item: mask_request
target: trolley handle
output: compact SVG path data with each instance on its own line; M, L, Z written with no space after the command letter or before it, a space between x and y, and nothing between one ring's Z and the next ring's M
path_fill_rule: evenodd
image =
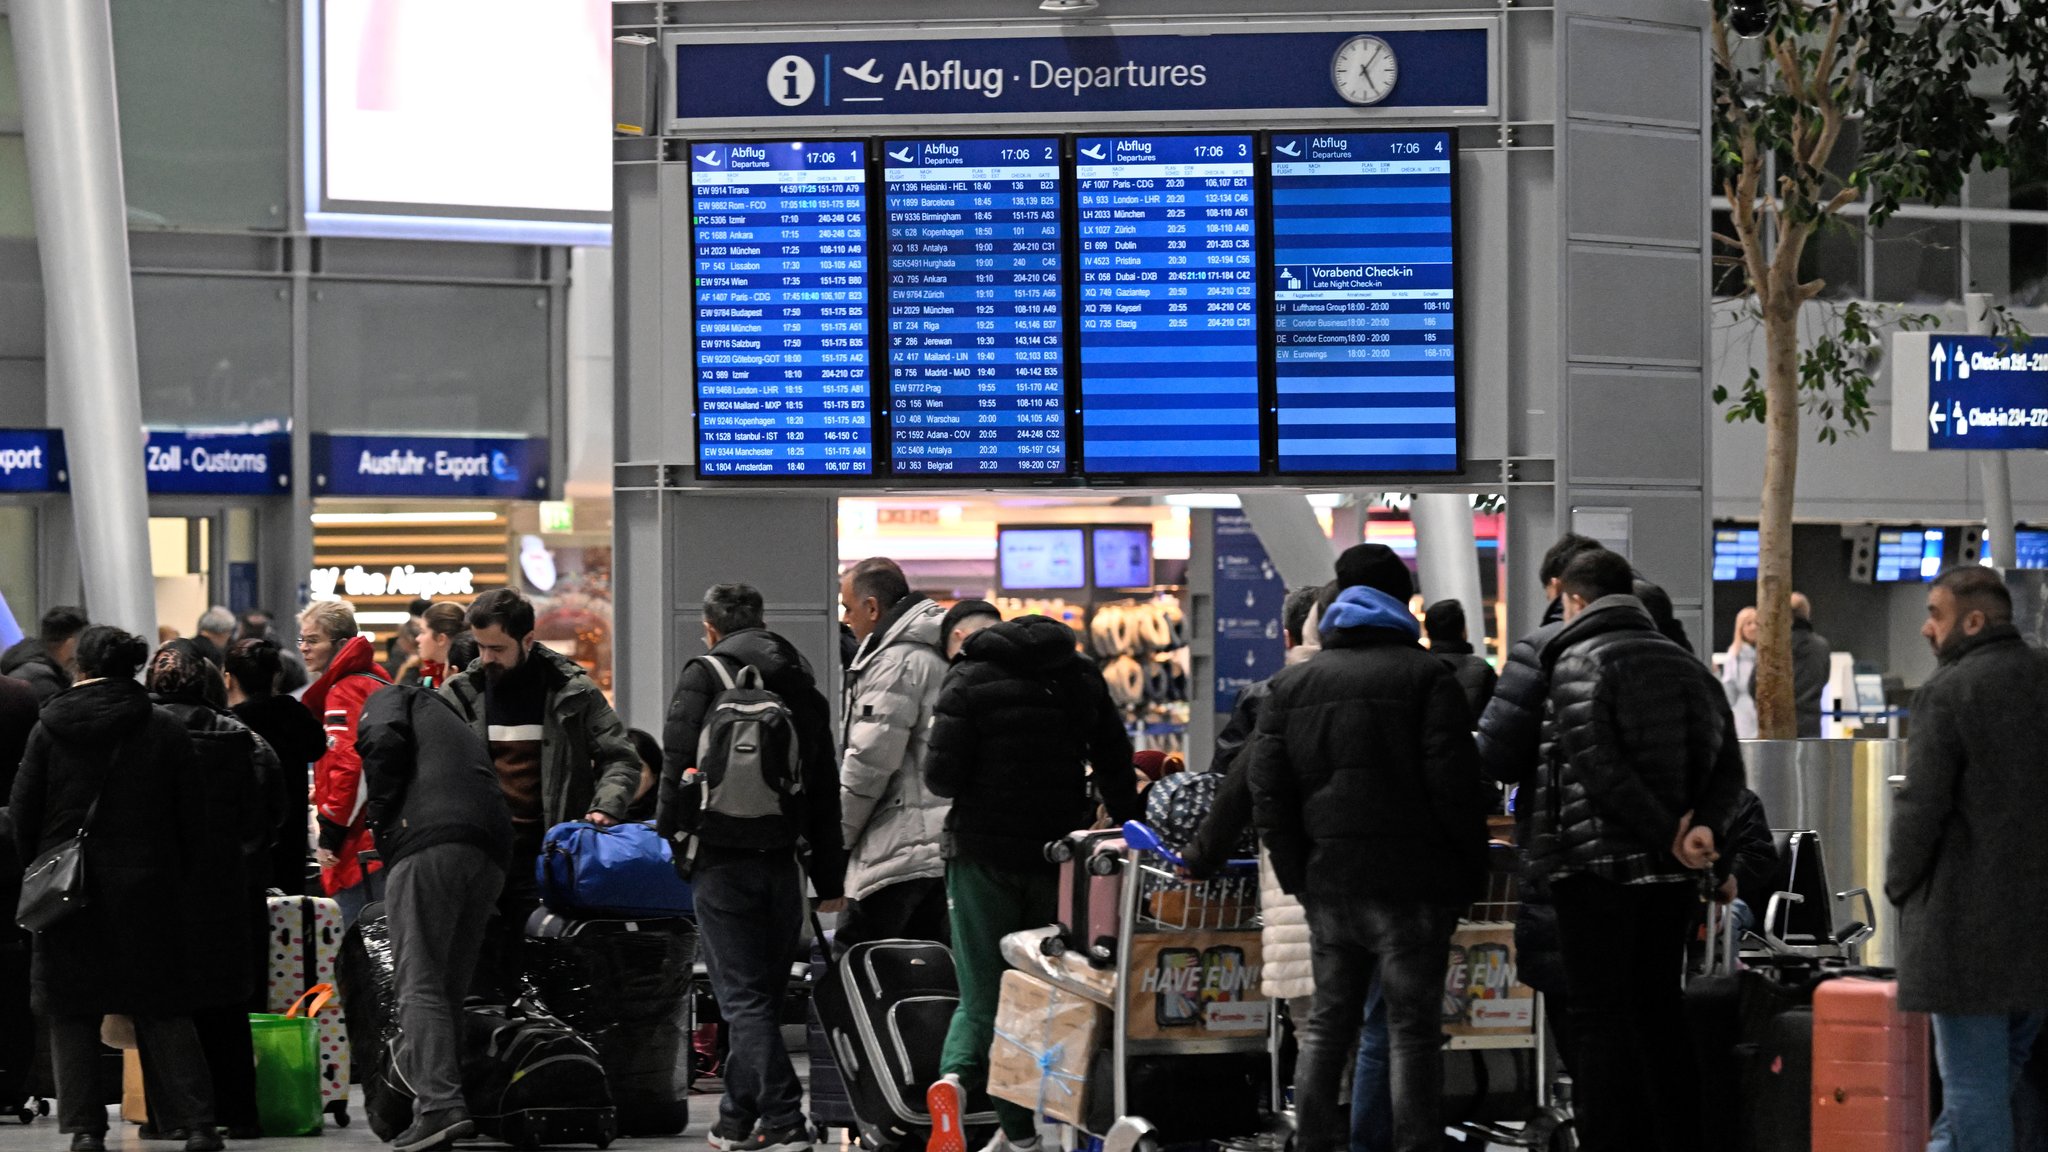
M1127 847L1156 854L1175 867L1186 868L1186 862L1180 855L1165 846L1154 829L1140 821L1133 820L1124 822L1122 829ZM1228 859L1225 866L1240 868L1254 868L1259 864L1256 858Z

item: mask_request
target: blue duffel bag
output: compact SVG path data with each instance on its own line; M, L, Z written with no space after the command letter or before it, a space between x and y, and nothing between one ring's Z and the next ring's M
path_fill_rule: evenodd
M552 911L569 916L664 917L691 914L694 910L690 885L676 874L670 847L648 823L629 823L604 828L587 822L567 822L549 829L535 867L541 900Z

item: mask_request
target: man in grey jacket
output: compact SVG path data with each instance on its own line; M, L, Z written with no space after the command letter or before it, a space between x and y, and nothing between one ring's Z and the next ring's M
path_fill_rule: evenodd
M2035 967L2048 945L2048 930L2022 893L2048 875L2048 841L2038 829L2038 814L2048 806L2048 774L2041 771L2041 750L2048 745L2048 655L2030 647L2012 624L2012 598L1996 571L1973 566L1950 569L1929 589L1923 634L1935 648L1941 666L1914 697L1906 779L1894 806L1885 893L1899 908L1900 1008L1931 1014L1945 1102L1929 1152L1978 1152L2013 1148L2012 1091L2048 1015L2048 992Z
M911 590L898 564L879 556L862 561L845 574L840 585L844 618L860 645L846 672L842 717L841 804L843 837L850 855L845 884L848 903L835 945L842 949L864 941L893 938L949 940L948 913L941 846L948 802L926 790L923 777L931 720L947 667L939 628L945 612L937 603Z

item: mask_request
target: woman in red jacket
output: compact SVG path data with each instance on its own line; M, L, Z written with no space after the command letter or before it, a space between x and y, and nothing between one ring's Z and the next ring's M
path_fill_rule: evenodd
M370 642L359 634L352 606L343 600L313 603L300 617L298 647L314 680L301 702L321 723L326 736L326 750L315 766L312 797L319 826L317 855L324 891L340 905L344 926L351 924L369 900L367 877L357 855L372 842L364 817L366 795L355 738L359 717L369 696L389 683Z

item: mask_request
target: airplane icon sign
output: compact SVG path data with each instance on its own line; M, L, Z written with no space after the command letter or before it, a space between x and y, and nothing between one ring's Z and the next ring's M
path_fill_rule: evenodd
M1102 146L1098 145L1091 148L1084 148L1080 150L1082 155L1090 159L1099 161L1105 159Z
M694 158L699 163L711 167L716 167L722 165L722 154L716 151L700 154L695 154Z
M1299 154L1299 141L1294 141L1286 144L1275 145L1274 150L1291 158L1296 158Z
M849 66L842 67L842 72L852 78L871 84L883 83L884 77L873 71L878 61L877 58L870 58L857 69Z
M893 152L887 153L891 158L901 163L908 164L913 163L913 153L911 149L906 148L900 152Z

